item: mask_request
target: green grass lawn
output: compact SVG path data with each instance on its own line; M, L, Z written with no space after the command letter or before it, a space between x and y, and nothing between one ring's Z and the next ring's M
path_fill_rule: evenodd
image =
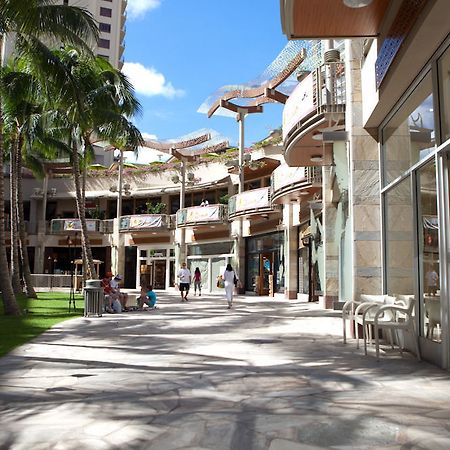
M83 315L83 310L84 304L82 295L76 295L76 312L68 312L69 293L53 292L43 292L37 294L39 299L29 299L24 296L19 296L18 300L20 307L25 313L19 317L5 316L4 314L2 301L0 301L0 357L4 355L16 347L21 345L29 341L34 337L39 335L57 323Z

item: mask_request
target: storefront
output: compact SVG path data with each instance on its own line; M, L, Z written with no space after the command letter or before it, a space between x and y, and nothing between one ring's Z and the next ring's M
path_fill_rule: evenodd
M223 292L223 289L217 288L216 281L219 275L223 274L227 264L231 262L233 255L233 241L225 241L223 242L216 242L188 245L188 267L193 275L196 267L200 268L202 284L202 292L212 292L214 293Z
M435 56L381 127L382 157L382 185L384 252L383 280L385 292L396 295L414 294L416 299L416 309L417 329L423 358L443 367L449 368L449 297L448 293L449 267L448 243L450 239L449 201L450 103L450 51L448 47Z
M138 256L137 261L137 272L136 283L137 287L145 283L147 285L152 285L154 289L166 289L169 287L173 287L175 283L175 253L172 245L164 246L159 245L158 247L146 246L139 246L137 249Z
M284 233L277 232L246 238L246 291L250 291L254 292L258 295L272 295L275 293L284 293L285 285L285 275L284 270L285 266L284 253Z

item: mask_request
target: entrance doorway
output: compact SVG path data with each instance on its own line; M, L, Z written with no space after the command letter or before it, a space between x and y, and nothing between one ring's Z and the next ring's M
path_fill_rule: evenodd
M140 278L141 285L152 285L154 289L165 289L166 285L166 260L155 260L147 264L141 265Z
M273 252L261 253L259 259L259 264L260 268L259 273L260 273L259 282L259 295L273 295L274 291L273 280Z

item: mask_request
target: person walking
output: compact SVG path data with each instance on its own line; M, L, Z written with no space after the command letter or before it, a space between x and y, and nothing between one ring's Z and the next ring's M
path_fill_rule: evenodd
M232 309L233 299L234 289L238 281L238 278L231 265L232 264L227 264L226 268L223 274L224 285L226 297L228 304L228 309Z
M200 297L201 295L201 273L199 267L196 267L194 274L193 281L194 279L194 295L196 295L198 288L199 294Z
M187 266L185 262L183 262L181 266L181 269L178 271L179 287L180 292L181 296L181 301L188 301L187 297L189 292L191 280L191 273Z

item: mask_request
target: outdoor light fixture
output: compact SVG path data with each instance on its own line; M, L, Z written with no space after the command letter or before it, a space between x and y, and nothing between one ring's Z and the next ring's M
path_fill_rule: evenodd
M365 7L371 4L372 2L372 0L343 0L344 5L350 8L360 8Z
M189 181L193 181L194 179L194 173L190 172L187 175L188 182Z
M310 158L311 161L314 162L322 162L323 160L323 156L320 154L316 154L318 155L312 155Z
M172 182L176 184L177 183L181 180L180 179L178 175L175 175L171 177Z

